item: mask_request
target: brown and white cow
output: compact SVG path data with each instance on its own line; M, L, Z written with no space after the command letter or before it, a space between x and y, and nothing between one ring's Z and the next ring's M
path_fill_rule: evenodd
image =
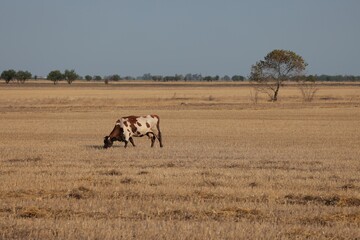
M110 135L104 138L104 148L108 148L112 146L114 141L120 141L125 142L125 148L126 148L129 140L134 147L135 145L132 137L139 137L148 136L151 140L151 147L153 147L156 139L160 142L160 147L163 147L161 133L159 123L160 125L160 120L159 116L155 115L148 115L146 116L130 116L121 118L116 122L115 126Z

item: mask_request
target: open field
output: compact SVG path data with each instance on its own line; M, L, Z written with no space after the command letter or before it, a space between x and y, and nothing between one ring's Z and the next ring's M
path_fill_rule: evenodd
M321 85L313 103L303 103L297 86L286 86L280 90L279 102L270 104L262 94L256 104L251 100L250 87L245 84L139 84L121 83L108 85L92 83L61 84L54 86L50 83L33 83L6 85L0 82L0 239L266 239L360 239L360 85ZM109 133L120 116L158 114L161 119L164 148L150 148L150 140L146 138L135 138L136 147L123 148L123 143L116 143L112 149L102 150L103 137Z

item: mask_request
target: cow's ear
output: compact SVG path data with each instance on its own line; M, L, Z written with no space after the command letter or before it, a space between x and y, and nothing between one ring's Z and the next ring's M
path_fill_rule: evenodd
M105 136L104 139L106 139L110 136Z

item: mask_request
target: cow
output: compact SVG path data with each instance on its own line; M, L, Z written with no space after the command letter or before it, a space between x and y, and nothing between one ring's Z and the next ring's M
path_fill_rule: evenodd
M133 116L123 117L117 120L114 128L109 135L104 137L104 148L108 148L112 146L114 141L125 142L125 149L129 141L135 148L135 144L132 137L139 137L148 136L151 140L151 147L153 147L157 138L160 144L160 147L163 147L162 141L162 137L159 124L160 124L160 120L159 116L155 115L149 115L145 116Z

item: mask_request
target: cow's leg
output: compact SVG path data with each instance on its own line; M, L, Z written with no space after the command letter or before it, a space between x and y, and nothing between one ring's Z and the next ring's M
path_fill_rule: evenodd
M162 141L162 137L160 129L159 129L158 133L157 138L160 144L160 147L163 147Z
M124 138L123 141L125 142L125 146L124 147L126 148L129 141L131 142L132 140L131 136L128 134L124 134Z
M162 137L161 132L158 128L157 130L157 134L154 134L156 140L157 138L160 144L160 147L163 147L162 141Z
M157 131L157 134L153 133L153 136L152 141L155 141L157 138L160 144L160 147L163 147L162 140L162 136L160 131Z
M151 138L151 147L155 146L154 145L154 143L156 139L155 134L151 132L149 132L145 134L147 135L150 140Z
M162 140L162 135L160 129L160 119L158 118L157 124L156 126L158 134L156 136L160 144L161 149L163 147Z
M154 136L155 134L155 139L159 139L158 140L160 144L160 147L163 147L162 140L162 136L159 126L156 126L156 127L152 129Z
M163 147L162 140L161 132L159 130L157 134L153 133L153 137L151 138L152 142L152 145L151 145L153 148L153 145L156 139L158 139L159 143L160 143L160 147Z
M132 137L130 137L129 140L134 147L135 147L135 145Z
M153 147L156 139L156 136L153 134L151 138L151 147Z

